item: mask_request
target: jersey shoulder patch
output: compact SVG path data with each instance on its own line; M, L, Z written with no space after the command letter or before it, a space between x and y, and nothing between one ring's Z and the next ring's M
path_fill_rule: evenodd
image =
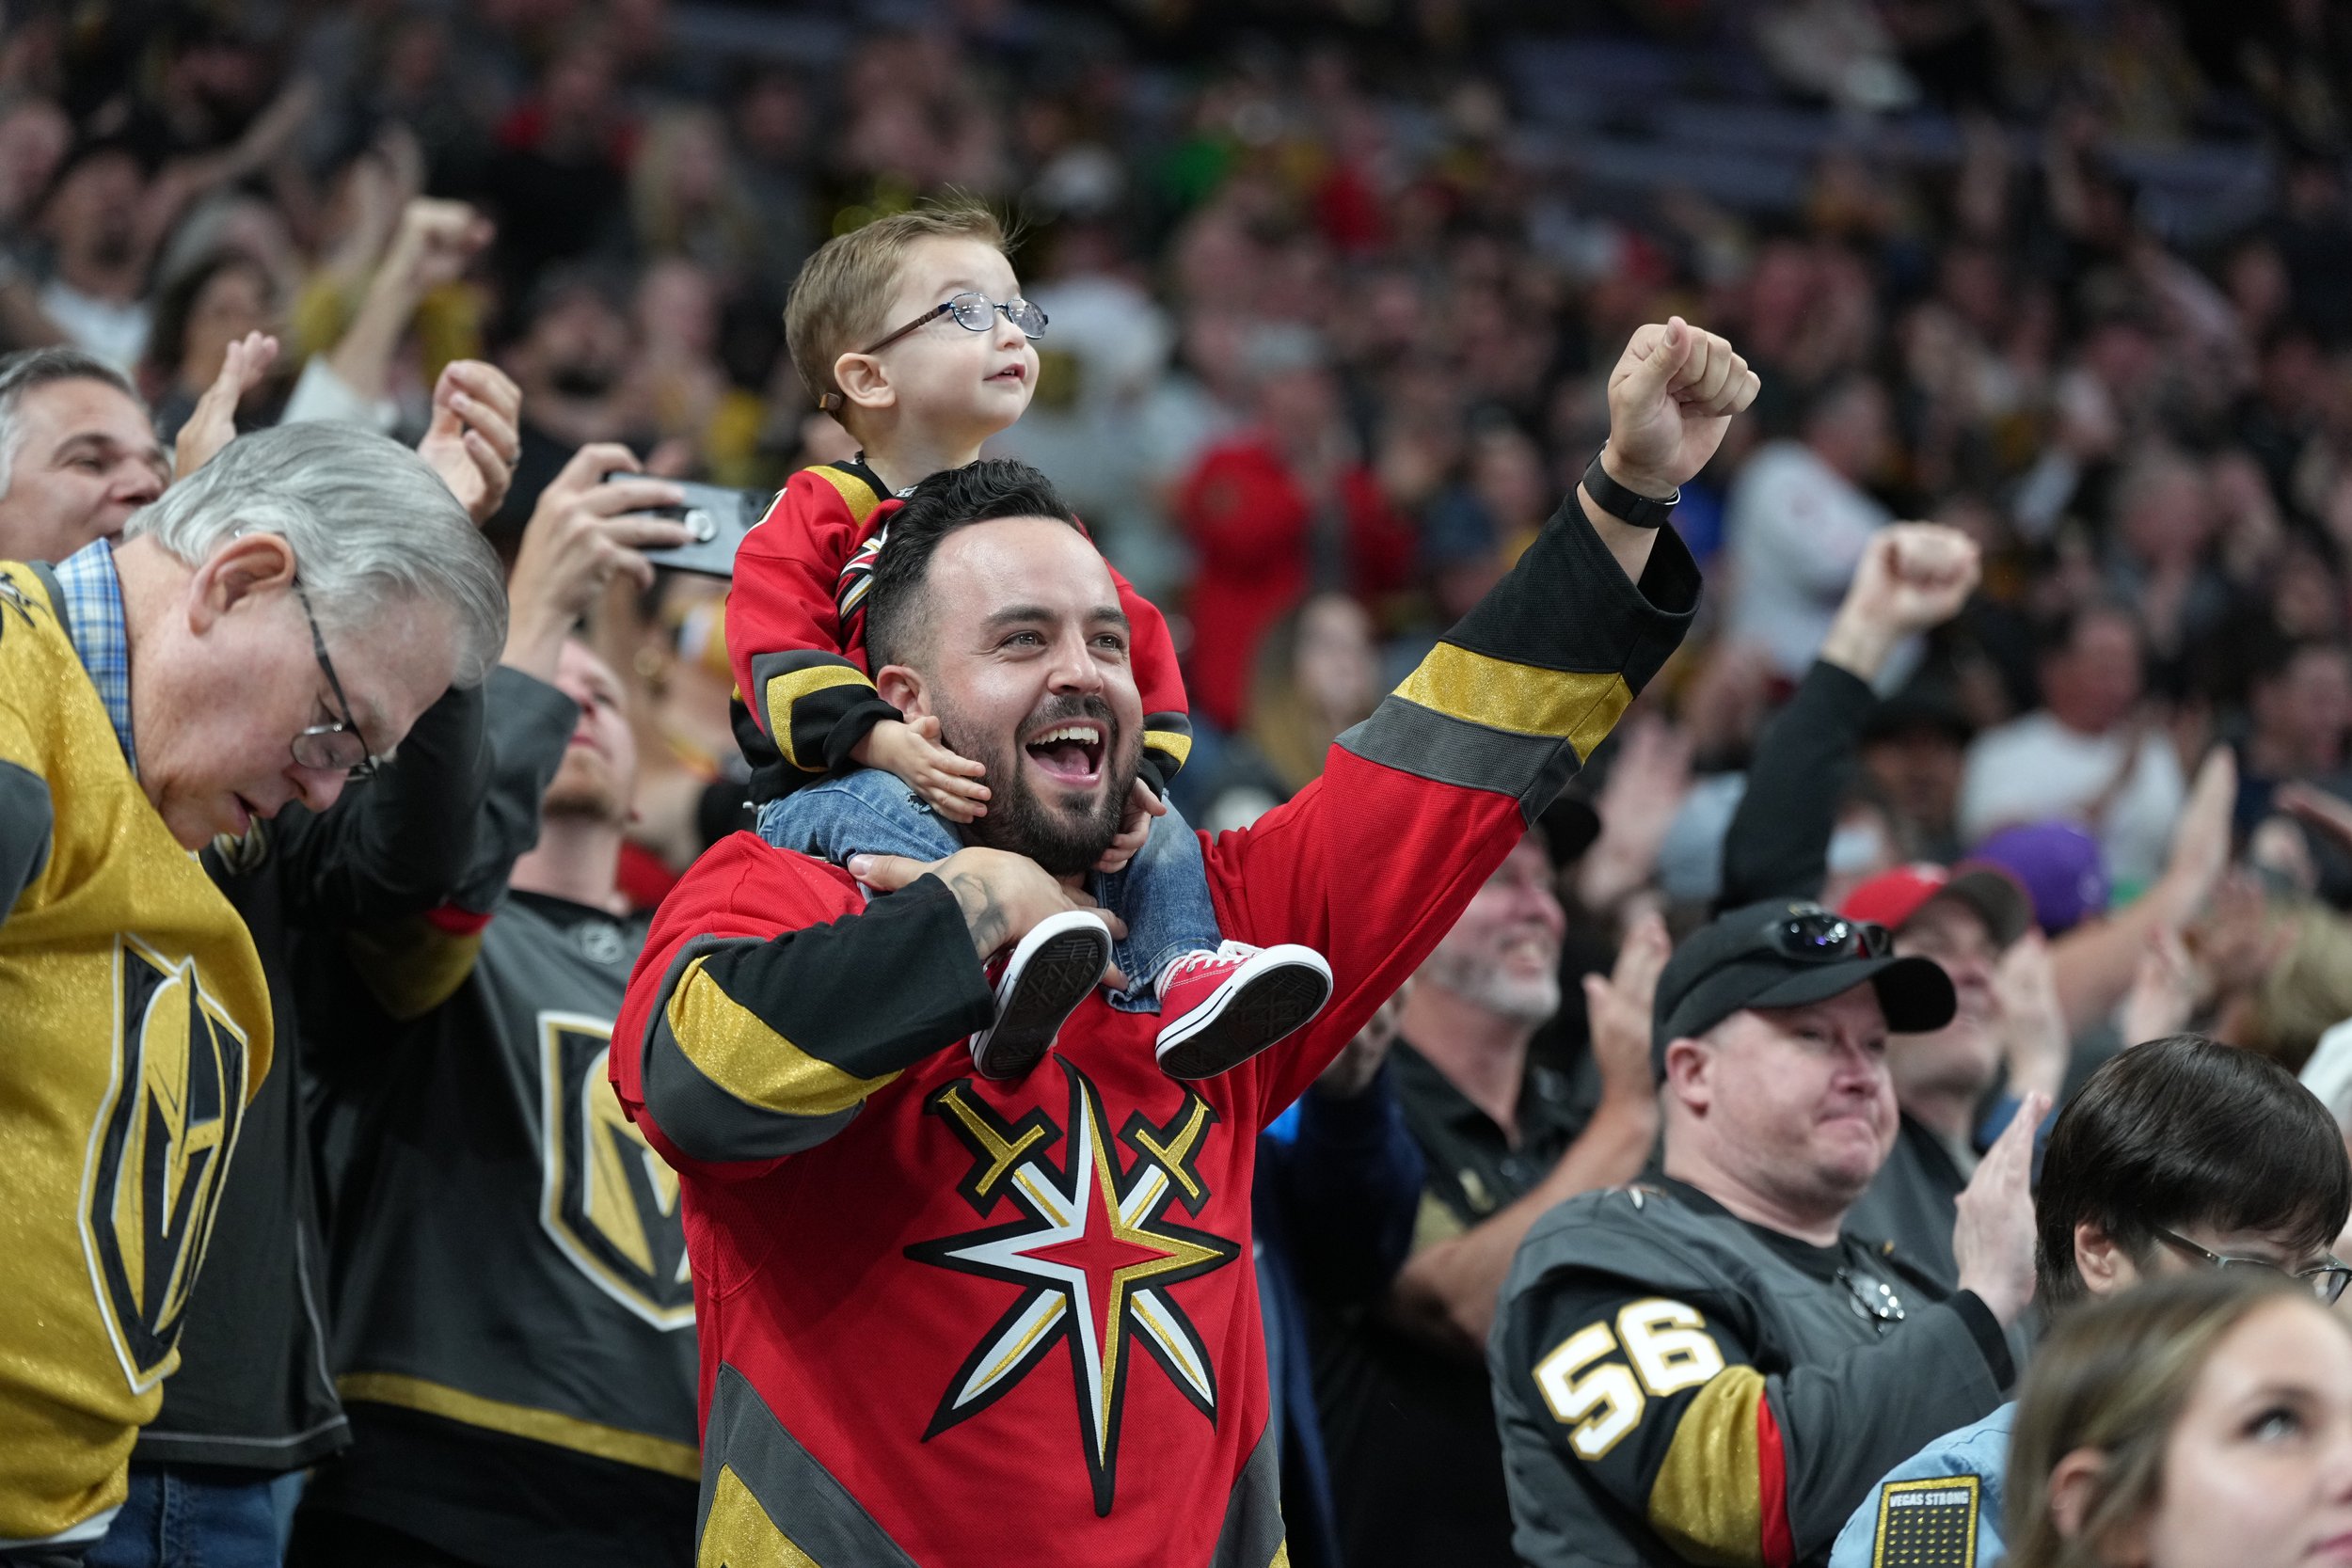
M1981 1491L1979 1477L1961 1474L1891 1482L1881 1487L1872 1568L1977 1568Z

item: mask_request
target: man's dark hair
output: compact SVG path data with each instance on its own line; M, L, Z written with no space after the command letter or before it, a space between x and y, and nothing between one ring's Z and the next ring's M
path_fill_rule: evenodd
M2103 595L2072 607L2041 620L2034 627L2034 650L2038 658L2060 657L2072 652L2082 626L2090 621L2105 618L2123 621L2129 625L2145 657L2146 633L2139 610L2129 600Z
M2074 1259L2076 1226L2094 1224L2134 1259L2144 1259L2157 1243L2156 1230L2201 1225L2222 1230L2273 1231L2312 1252L2327 1247L2341 1232L2352 1209L2352 1164L2335 1120L2315 1096L2277 1062L2199 1035L2185 1033L2138 1046L2101 1066L2058 1117L2049 1135L2036 1197L2038 1294L2046 1308L2064 1307L2088 1294Z
M1008 459L986 459L932 475L914 486L903 504L888 517L886 540L877 558L866 597L866 636L870 669L878 671L887 664L905 663L919 645L930 562L943 539L960 528L987 520L1033 516L1053 518L1079 530L1077 519L1043 474L1026 464Z

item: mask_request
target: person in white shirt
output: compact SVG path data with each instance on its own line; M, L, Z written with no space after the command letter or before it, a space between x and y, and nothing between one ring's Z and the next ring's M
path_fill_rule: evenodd
M1857 373L1833 382L1814 398L1804 416L1801 439L1773 441L1758 449L1741 470L1730 492L1724 531L1734 566L1729 638L1764 648L1775 672L1794 682L1809 668L1871 538L1894 515L1859 483L1882 463L1889 444L1893 414L1884 389L1874 378ZM1885 690L1900 684L1916 661L1915 653L1899 654L1889 661Z
M1969 750L1960 798L1961 836L1971 845L2004 827L2050 818L2079 819L2099 837L2110 883L2122 890L2142 887L2163 872L2172 828L2186 799L2186 783L2166 730L2140 718L2145 647L2141 628L2129 607L2104 602L2078 610L2044 630L2039 664L2043 707L1979 736Z

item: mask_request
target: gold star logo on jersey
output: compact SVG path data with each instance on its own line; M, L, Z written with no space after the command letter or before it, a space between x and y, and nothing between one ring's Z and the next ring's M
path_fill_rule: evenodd
M1166 1125L1135 1114L1114 1141L1095 1085L1069 1061L1056 1058L1072 1085L1067 1133L1040 1109L1008 1125L961 1079L936 1091L927 1103L971 1150L976 1162L958 1190L982 1217L1007 1200L1020 1216L1005 1225L910 1246L906 1255L918 1261L1013 1284L1021 1292L956 1373L925 1435L926 1440L977 1415L1017 1385L1058 1345L1066 1347L1079 1408L1081 1438L1099 1516L1112 1508L1125 1387L1138 1345L1155 1360L1187 1400L1214 1423L1216 1395L1212 1357L1170 1288L1232 1262L1241 1248L1224 1238L1170 1223L1172 1207L1197 1215L1209 1196L1197 1160L1216 1114L1192 1092ZM1058 1165L1045 1155L1058 1142L1065 1157ZM1122 1164L1121 1144L1136 1157Z

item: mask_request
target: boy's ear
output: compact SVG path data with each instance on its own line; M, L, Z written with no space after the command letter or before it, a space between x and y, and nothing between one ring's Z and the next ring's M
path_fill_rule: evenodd
M883 666L874 676L877 694L896 707L910 720L930 714L927 689L920 674L907 666L894 664Z
M835 385L839 388L845 403L850 407L871 412L893 407L896 403L896 391L882 362L877 356L856 353L845 353L837 356L833 368Z

